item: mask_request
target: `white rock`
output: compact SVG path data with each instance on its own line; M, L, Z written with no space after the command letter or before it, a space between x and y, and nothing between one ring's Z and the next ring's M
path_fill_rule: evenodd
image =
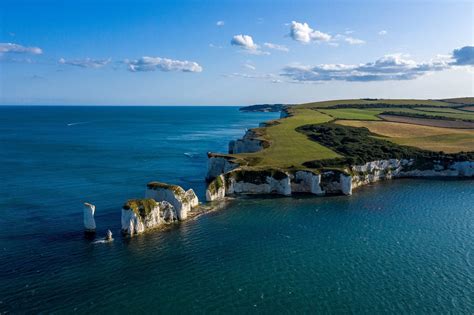
M95 232L96 228L96 225L94 217L95 211L95 205L88 203L84 203L83 212L83 221L86 232Z
M209 184L206 190L206 201L213 201L220 200L224 199L226 194L225 183L225 178L223 175L219 175L210 183Z
M346 175L341 173L340 176L340 180L341 192L345 195L352 195L352 176Z
M261 140L256 139L256 136L254 132L250 130L248 130L242 139L234 140L229 142L229 151L228 149L229 154L250 153L257 152L263 150L263 146Z
M238 164L231 162L230 162L228 158L220 157L210 157L208 160L208 169L206 177L207 180L211 180L218 176L219 175L226 173L237 168Z
M309 171L297 171L294 175L291 184L291 188L292 192L308 193L319 195L325 194L324 193L320 186L321 178L321 174L315 174Z
M188 190L186 193L183 188L179 186L154 182L148 184L145 194L145 198L150 198L161 201L166 201L170 203L175 209L177 214L178 220L185 220L193 207L197 206L199 202L196 196L192 190Z
M142 233L149 229L155 228L165 223L171 223L176 220L176 213L173 206L166 201L158 202L153 201L155 204L149 212L145 215L141 215L139 210L138 212L128 206L130 200L122 209L121 223L122 229L122 233L129 235L133 235ZM140 206L140 200L134 200L134 202Z
M232 176L229 177L228 183L226 183L227 188L226 190L226 194L279 194L288 196L291 195L291 186L290 177L287 173L284 178L280 179L276 179L270 176L266 176L264 182L254 183L252 182L238 181ZM235 171L239 173L239 170Z

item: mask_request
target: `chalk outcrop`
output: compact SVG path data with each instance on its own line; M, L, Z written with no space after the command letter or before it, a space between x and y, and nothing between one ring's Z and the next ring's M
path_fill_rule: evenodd
M145 194L145 198L150 198L156 200L169 202L173 206L176 211L177 216L178 220L184 220L188 217L188 213L195 207L199 204L198 198L192 189L186 191L180 186L156 182L151 182L147 184L147 188Z
M264 147L263 141L256 138L258 137L253 130L248 130L242 139L234 140L229 142L229 147L228 152L229 154L250 153L261 151Z
M86 233L95 233L96 229L96 225L94 217L95 213L95 205L88 203L84 203L83 210L83 218L84 228Z
M121 224L123 233L131 236L145 232L148 229L156 228L164 224L171 223L177 220L176 210L174 209L173 205L166 201L156 202L155 200L148 198L150 199L133 199L129 200L123 205L122 210Z
M296 171L293 176L291 182L291 189L292 193L309 193L317 195L321 195L325 193L321 188L320 183L321 185L321 175L315 173L311 171Z
M225 198L225 194L226 190L224 185L225 181L224 175L221 174L216 177L208 186L206 190L206 201L210 201L221 200Z
M232 170L237 168L239 165L231 161L233 160L229 157L219 156L208 154L208 167L207 171L206 180L210 181L220 175L228 172Z

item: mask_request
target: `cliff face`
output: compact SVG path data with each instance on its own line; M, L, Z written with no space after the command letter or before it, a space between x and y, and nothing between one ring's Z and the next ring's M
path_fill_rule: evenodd
M147 188L145 194L145 198L151 198L155 200L163 200L168 202L175 208L178 220L185 220L192 209L198 205L199 201L196 195L192 189L186 191L181 187L176 185L172 185L161 183L156 182L152 182L147 185Z
M230 158L223 157L217 156L209 156L208 162L208 166L206 178L208 181L212 180L218 176L225 173L237 168L239 165L230 161Z
M177 216L175 208L169 202L165 201L157 202L152 199L144 199L138 200L130 200L123 206L121 220L122 232L131 236L145 232L146 230L158 227L162 225L171 223L177 220Z
M406 177L474 177L474 161L454 162L448 165L434 164L433 168L422 170L416 169L413 160L402 160L393 159L373 161L362 165L352 166L350 170L340 171L333 170L323 171L319 174L308 170L304 170L293 172L284 172L276 170L269 170L251 171L238 168L221 175L209 184L206 196L209 201L222 199L226 196L242 194L276 194L288 196L294 193L305 193L317 195L332 195L336 194L351 195L354 188L386 179Z
M263 141L256 139L256 136L254 132L250 130L248 130L242 139L234 140L229 142L229 147L228 152L229 154L250 153L257 152L263 149Z

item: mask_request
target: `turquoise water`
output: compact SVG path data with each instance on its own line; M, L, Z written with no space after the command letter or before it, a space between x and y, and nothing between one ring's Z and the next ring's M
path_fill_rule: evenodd
M129 197L142 197L147 180L160 180L194 188L203 196L207 151L225 151L229 140L242 135L245 129L278 115L274 114L239 113L236 108L186 107L111 107L46 107L40 108L0 107L0 209L0 312L31 313L111 312L116 313L254 312L269 313L291 312L336 313L474 313L474 297L474 189L472 181L400 180L360 188L352 197L247 198L234 201L224 210L208 214L161 233L151 233L131 239L123 239L119 234L121 204ZM96 218L100 234L110 227L117 239L111 244L93 244L82 237L82 204L83 200L97 204Z

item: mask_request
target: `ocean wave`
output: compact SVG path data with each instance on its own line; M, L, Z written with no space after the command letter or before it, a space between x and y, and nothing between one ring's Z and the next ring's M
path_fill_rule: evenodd
M86 124L91 123L89 122L71 122L73 123L68 123L67 126L72 126Z

